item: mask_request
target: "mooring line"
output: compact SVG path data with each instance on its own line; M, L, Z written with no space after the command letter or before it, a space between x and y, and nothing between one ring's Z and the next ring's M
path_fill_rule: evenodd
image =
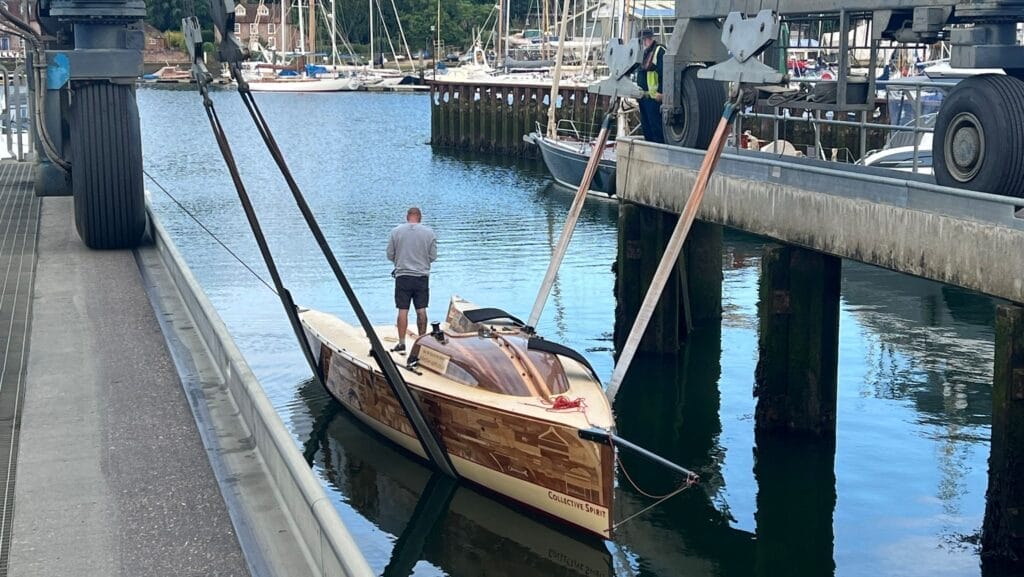
M279 293L261 276L243 260L214 233L179 201L158 181L151 175L147 171L143 170L144 175L150 179L158 188L162 192L176 204L180 210L188 216L196 223L240 264L247 270L269 290L276 295Z

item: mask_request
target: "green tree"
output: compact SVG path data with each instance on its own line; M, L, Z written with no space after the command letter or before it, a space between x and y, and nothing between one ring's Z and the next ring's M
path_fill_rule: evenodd
M147 13L146 22L162 31L173 30L180 30L182 17L191 15L186 13L187 0L145 0ZM210 12L209 0L194 0L193 5L195 13L204 29L212 29L212 22Z

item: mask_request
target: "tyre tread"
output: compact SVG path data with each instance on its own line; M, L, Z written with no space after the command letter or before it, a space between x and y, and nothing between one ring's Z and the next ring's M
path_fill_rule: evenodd
M146 226L139 117L132 86L98 82L76 86L74 108L71 120L72 182L77 230L84 243L92 249L115 249L134 248L142 241Z

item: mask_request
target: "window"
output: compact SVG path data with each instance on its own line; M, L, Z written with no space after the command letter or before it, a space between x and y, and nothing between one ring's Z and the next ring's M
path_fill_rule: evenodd
M236 22L234 25L234 33L236 36L240 35L241 31L241 24Z
M268 40L268 47L271 49L276 49L276 38L272 35Z
M275 24L272 22L267 24L267 34L270 35L274 35L276 30L275 29Z
M258 9L258 15L262 16L266 16L269 15L269 9L265 6L260 6Z
M249 29L250 35L255 36L259 34L259 26L258 24L254 22L255 23L251 23Z
M246 10L244 6L240 4L235 8L235 13L236 17L244 17L246 14Z

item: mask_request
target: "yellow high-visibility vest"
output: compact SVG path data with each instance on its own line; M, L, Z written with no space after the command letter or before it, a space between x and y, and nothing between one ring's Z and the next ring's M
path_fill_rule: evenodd
M653 52L651 62L654 67L650 70L646 71L646 77L648 88L648 96L652 98L656 98L660 84L660 79L656 67L657 59L659 55L659 51L664 52L664 48L662 45L658 44Z

